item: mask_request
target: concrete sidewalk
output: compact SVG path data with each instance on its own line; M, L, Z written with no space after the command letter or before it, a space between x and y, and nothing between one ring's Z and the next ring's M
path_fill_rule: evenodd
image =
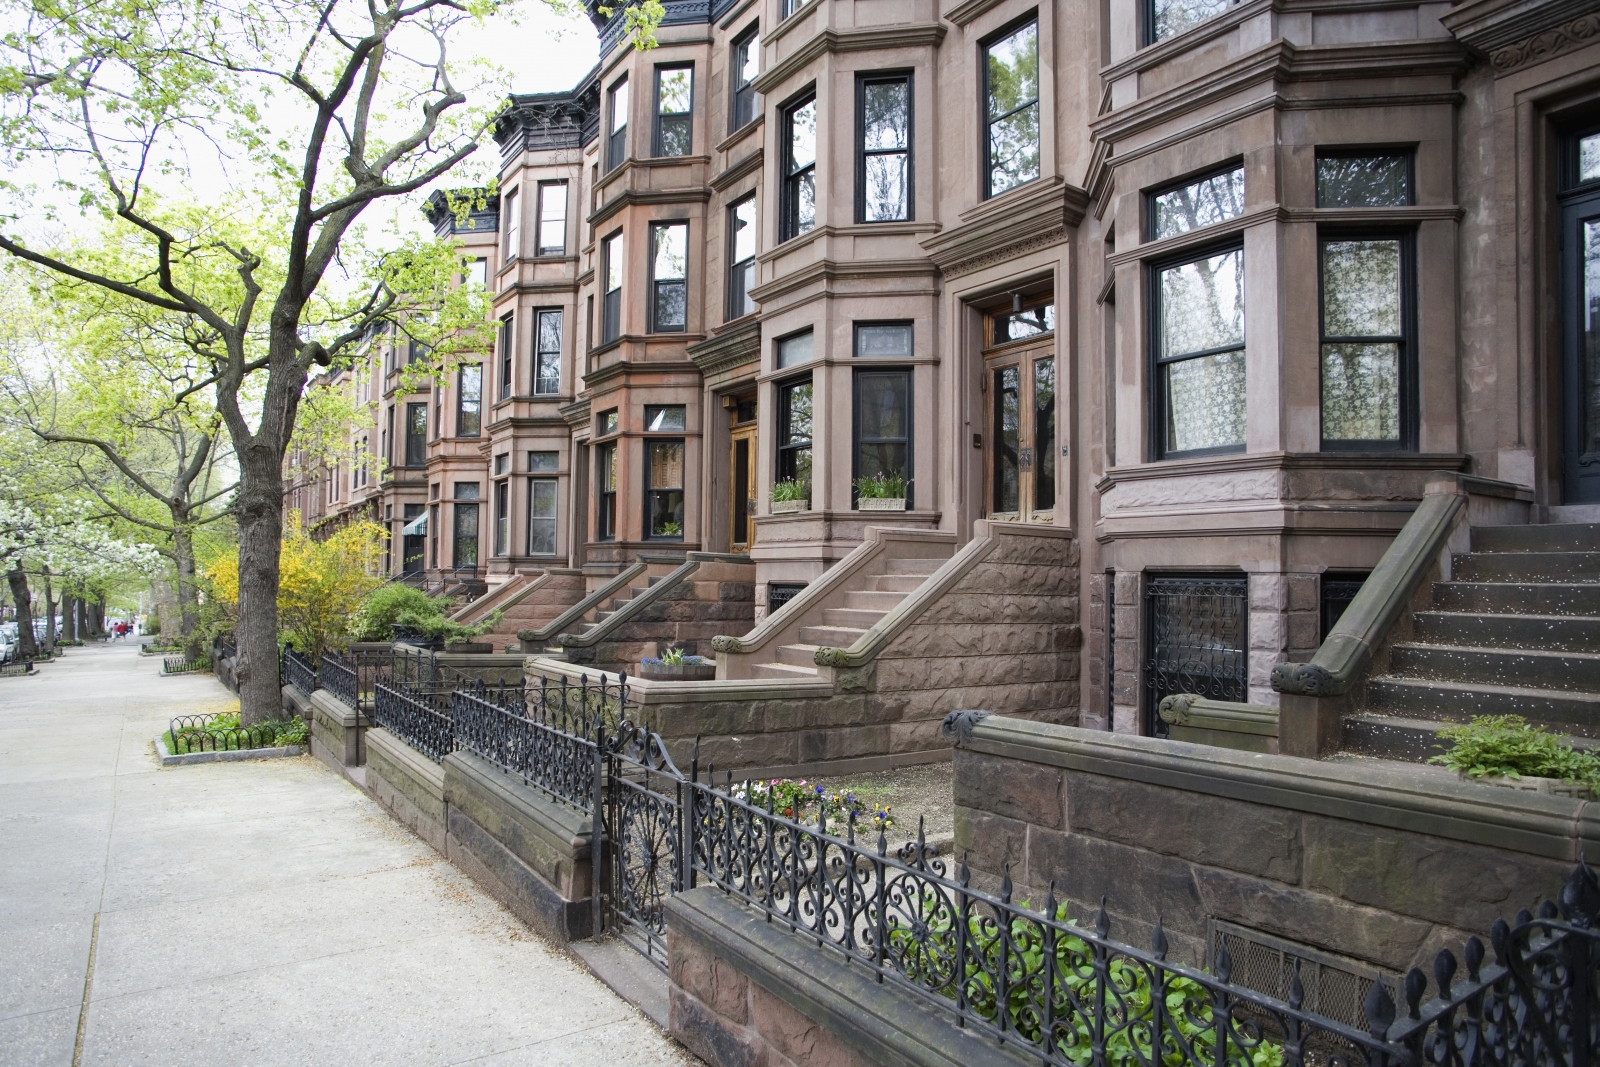
M150 741L172 714L224 709L234 698L210 676L158 677L160 662L126 644L73 650L35 677L0 678L0 1064L14 1065L453 1065L690 1065L699 1063L577 964L533 935L366 796L310 757L159 768Z

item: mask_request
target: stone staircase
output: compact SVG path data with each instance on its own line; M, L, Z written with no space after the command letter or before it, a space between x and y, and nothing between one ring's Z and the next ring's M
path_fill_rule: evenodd
M493 632L478 639L492 644L496 652L505 650L520 651L519 629L536 629L555 619L584 597L584 582L581 572L561 570L532 576L518 576L508 583L511 587L498 589L470 605L471 612L457 613L458 622L474 623L498 609L503 612L502 620Z
M1515 714L1577 739L1600 739L1600 524L1564 524L1474 527L1471 532L1471 552L1453 556L1450 580L1433 584L1430 607L1412 614L1411 632L1389 646L1388 668L1366 682L1365 710L1344 720L1344 748L1389 758L1420 759L1443 749L1432 735L1441 721L1464 721L1475 715Z
M573 662L636 672L639 659L657 656L673 647L692 655L711 654L711 637L730 626L751 625L754 617L754 566L744 557L690 553L689 566L678 560L667 562L651 561L650 571L640 575L643 584L631 584L624 595L615 596L597 606L557 639L561 645L550 650ZM633 604L665 582L670 584L637 610L631 610ZM608 625L619 612L628 616L618 623Z
M818 677L814 656L819 647L848 648L946 562L948 558L898 558L883 561L884 573L870 575L865 582L865 588L844 593L844 607L822 609L822 625L804 626L798 631L799 643L779 645L775 650L776 661L756 664L751 668L752 676L758 678L788 678L811 680Z

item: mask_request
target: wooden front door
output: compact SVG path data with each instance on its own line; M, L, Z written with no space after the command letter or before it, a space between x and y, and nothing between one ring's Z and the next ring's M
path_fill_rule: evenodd
M1575 139L1568 159L1567 190L1561 200L1562 365L1563 427L1562 451L1563 499L1566 504L1600 503L1600 131Z
M1052 340L1038 345L1010 346L986 357L985 368L989 419L984 441L986 476L986 516L999 520L1052 523L1055 505L1057 440L1055 415L1056 363Z
M756 493L756 424L752 422L746 425L736 426L731 432L730 483L731 549L735 552L746 552L755 540L754 518L757 510Z

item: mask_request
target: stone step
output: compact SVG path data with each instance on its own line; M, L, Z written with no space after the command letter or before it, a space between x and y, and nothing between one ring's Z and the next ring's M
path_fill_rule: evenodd
M1533 552L1600 551L1600 524L1588 523L1549 523L1532 525L1472 527L1472 548L1474 552Z
M1414 636L1423 643L1515 649L1523 648L1555 651L1600 652L1600 618L1581 616L1496 614L1463 612L1425 611L1414 614Z
M850 591L845 594L845 607L852 609L863 609L881 612L888 612L905 600L906 593L862 590L863 591Z
M926 580L925 576L893 574L873 575L869 581L869 589L877 591L907 593L915 590Z
M925 577L932 574L948 560L941 559L894 559L886 561L886 574L915 575Z
M822 610L823 622L828 625L844 626L866 630L883 618L888 613L869 609L832 608Z
M797 635L802 643L840 648L848 648L867 631L863 628L825 626L801 627Z
M1575 552L1475 552L1454 556L1451 578L1460 581L1549 581L1565 583L1584 582L1600 582L1600 551Z
M611 610L600 611L596 611L592 621L592 625L597 625L615 613L618 606L614 603Z
M1436 582L1433 587L1433 607L1437 610L1507 614L1582 616L1600 616L1600 584L1460 582Z
M1418 679L1387 676L1373 679L1367 687L1368 709L1422 718L1450 718L1464 721L1474 716L1515 714L1564 732L1584 736L1600 736L1600 694Z
M776 649L777 661L787 665L814 668L815 664L814 654L820 646L805 644L782 645Z
M1504 686L1593 693L1600 693L1600 655L1592 653L1399 643L1391 649L1390 669L1396 676Z
M771 662L751 666L752 677L759 678L780 678L796 680L814 680L818 679L818 673L814 666L810 667L792 665L783 663Z
M1448 723L1440 720L1411 718L1366 712L1345 717L1342 721L1342 749L1370 756L1412 762L1424 762L1451 747L1451 742L1438 737L1437 731ZM1581 750L1600 749L1600 739L1566 735L1564 741Z

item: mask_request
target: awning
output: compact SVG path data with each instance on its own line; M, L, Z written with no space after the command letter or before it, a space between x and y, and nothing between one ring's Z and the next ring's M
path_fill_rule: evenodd
M428 512L424 512L402 528L402 535L409 536L419 536L426 535L427 531Z

